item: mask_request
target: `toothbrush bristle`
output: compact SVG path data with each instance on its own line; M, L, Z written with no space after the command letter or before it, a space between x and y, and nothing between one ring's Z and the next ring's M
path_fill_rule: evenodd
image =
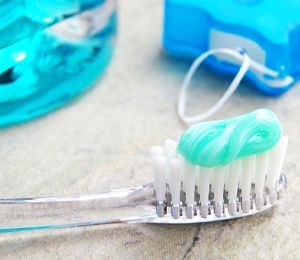
M280 176L288 141L287 136L282 136L277 144L267 151L242 158L237 159L226 165L211 167L204 167L192 164L176 152L175 141L167 140L163 148L152 148L151 153L153 158L155 187L157 199L157 213L160 218L170 214L175 220L181 217L189 219L196 217L205 219L211 216L219 218L228 216L233 217L240 214L249 215L252 211L259 212L268 204L272 205L276 203L278 198L278 192L276 189Z

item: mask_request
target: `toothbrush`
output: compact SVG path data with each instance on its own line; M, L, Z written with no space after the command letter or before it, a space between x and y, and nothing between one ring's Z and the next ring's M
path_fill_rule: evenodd
M0 233L48 229L56 229L117 223L148 223L177 224L200 223L232 219L246 216L262 212L274 206L286 188L286 178L281 172L288 141L287 137L283 135L280 123L274 113L264 108L250 113L233 118L220 121L206 122L194 125L187 129L180 138L178 144L173 140L166 140L163 147L156 146L151 148L153 164L154 183L138 187L95 194L61 197L0 199Z

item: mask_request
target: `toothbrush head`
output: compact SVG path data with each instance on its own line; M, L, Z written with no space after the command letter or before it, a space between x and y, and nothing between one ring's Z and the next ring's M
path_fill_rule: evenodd
M286 178L281 172L288 142L288 138L282 134L281 125L274 113L265 109L260 109L251 113L225 120L200 123L189 128L181 137L178 144L174 141L168 139L162 147L153 147L151 152L153 160L154 180L157 203L157 215L161 218L156 221L163 223L167 217L169 223L196 222L209 222L246 216L260 212L270 208L275 205L286 186Z

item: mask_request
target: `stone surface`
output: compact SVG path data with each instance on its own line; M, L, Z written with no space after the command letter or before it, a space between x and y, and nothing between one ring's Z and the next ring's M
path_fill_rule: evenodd
M113 60L106 72L91 89L63 108L43 117L27 123L1 130L0 135L1 180L0 187L0 197L63 195L104 191L116 188L125 188L146 183L152 181L149 148L153 145L159 145L167 138L176 138L186 129L176 115L175 105L181 83L186 72L190 65L190 61L171 57L163 51L161 43L163 6L163 0L129 0L119 2L119 29L116 48ZM300 125L300 84L296 84L288 93L276 98L261 95L249 82L243 82L226 106L210 119L220 119L248 112L262 107L272 109L282 122L284 132L288 134L290 140L284 168L288 181L287 193L274 209L266 213L245 218L222 222L197 225L133 225L119 224L63 230L29 232L0 235L0 247L1 259L197 259L296 259L300 254L299 242L300 238L299 204L300 188L300 166L298 160L300 141L299 135ZM209 106L221 96L230 82L230 78L215 74L202 67L193 80L189 98L189 112L202 111Z

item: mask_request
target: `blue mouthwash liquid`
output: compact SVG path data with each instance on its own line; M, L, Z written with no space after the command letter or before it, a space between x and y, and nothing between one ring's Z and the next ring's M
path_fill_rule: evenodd
M103 71L109 62L112 54L114 37L116 30L116 5L115 0L9 0L0 2L0 127L31 119L54 109L61 105L91 85Z

